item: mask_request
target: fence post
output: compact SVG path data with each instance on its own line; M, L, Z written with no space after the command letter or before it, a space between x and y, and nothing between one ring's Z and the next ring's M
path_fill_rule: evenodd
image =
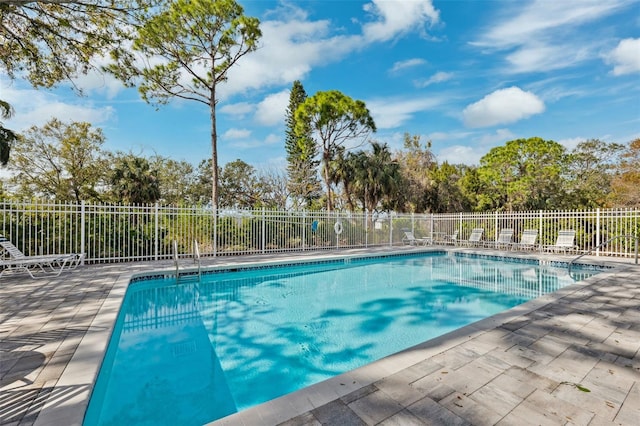
M543 243L544 245L543 236L543 211L539 209L539 243L540 241L539 248L540 253L543 249Z
M430 223L429 230L432 243L434 240L434 234L433 236L434 228L434 215L432 212L430 215Z
M265 206L262 207L262 212L261 241L262 253L264 254L265 252L266 238L265 231L266 233L266 221L265 210Z
M393 217L391 212L389 212L389 223L390 221L389 230L389 246L392 247L393 245Z
M217 206L214 206L213 211L213 253L214 259L217 255Z
M499 220L498 215L499 217L499 213L497 210L495 213L494 236L494 241L497 241L498 239L498 233L499 235L498 226Z
M415 233L415 214L413 211L411 214L411 229L412 233Z
M81 238L80 242L81 250L81 254L85 254L82 259L81 264L84 265L85 258L86 256L85 245L86 241L85 226L86 222L85 213L86 213L85 208L85 202L83 199L81 202L81 219L80 223L81 231Z
M154 233L154 260L156 261L158 260L159 240L159 207L158 202L156 202L154 212L155 216Z
M340 223L341 225L342 232L344 231L342 221L341 214L342 210L338 211L339 210L335 210L336 218L336 223ZM334 225L334 232L336 235L336 248L339 249L340 247L340 242L341 234L335 233L335 223Z
M600 208L597 208L596 211L596 255L597 258L599 256L600 248Z
M364 211L364 221L365 241L365 248L368 248L368 236L369 232L368 225L368 211L366 208Z
M302 239L301 243L302 249L304 252L306 249L306 210L302 210Z

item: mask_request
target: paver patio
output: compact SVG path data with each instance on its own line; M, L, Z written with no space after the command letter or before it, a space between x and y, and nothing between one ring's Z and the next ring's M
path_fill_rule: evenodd
M640 266L619 262L615 268L556 292L360 368L218 421L215 425L384 425L473 424L526 425L531 424L640 425ZM81 423L94 374L102 357L103 340L110 330L97 319L117 312L122 284L132 273L169 268L169 263L145 263L87 266L55 278L33 280L26 275L0 278L0 425L72 425ZM257 261L266 257L244 257L210 260L216 264ZM284 259L312 256L290 254L276 257ZM602 262L603 258L587 258L586 262Z

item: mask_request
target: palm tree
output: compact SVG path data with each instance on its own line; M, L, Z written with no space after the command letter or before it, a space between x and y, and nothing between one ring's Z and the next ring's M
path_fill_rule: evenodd
M138 157L130 155L118 158L111 177L111 183L114 194L122 201L126 203L134 204L155 203L161 196L157 174L155 170L151 170L149 163L145 158Z
M345 147L337 147L336 152L333 156L333 158L329 163L329 173L330 183L343 184L344 193L349 211L355 211L355 206L353 200L353 191L352 187L355 179L356 167L356 159L357 155L350 152L345 155Z
M368 153L363 151L359 152L354 160L356 167L355 180L354 185L365 209L369 211L374 211L379 208L389 209L394 207L394 201L399 190L402 186L402 179L400 171L400 166L393 158L386 143L372 142L372 152Z

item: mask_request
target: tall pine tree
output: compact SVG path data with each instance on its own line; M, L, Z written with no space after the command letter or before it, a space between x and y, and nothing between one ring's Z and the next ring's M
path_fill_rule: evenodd
M319 164L317 146L311 135L312 133L310 125L304 125L305 132L296 131L296 122L295 113L299 105L306 101L307 95L301 82L297 80L292 85L289 104L286 113L286 131L285 148L287 155L288 188L294 201L294 208L309 208L314 206L314 202L321 198L321 188L318 176L318 168Z

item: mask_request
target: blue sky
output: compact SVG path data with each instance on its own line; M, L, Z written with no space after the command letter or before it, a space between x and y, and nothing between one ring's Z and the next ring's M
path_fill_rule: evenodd
M309 96L319 91L338 90L351 97L365 101L379 129L372 139L388 143L393 150L401 149L404 132L420 135L423 141L432 140L432 149L438 160L474 165L492 148L513 139L537 136L557 141L571 149L582 140L596 138L609 142L626 143L640 136L640 2L636 0L557 0L527 1L441 0L293 1L239 0L247 15L259 17L263 34L258 51L243 58L230 73L228 82L221 87L218 108L218 145L220 166L238 158L260 169L286 168L284 145L284 118L292 81L301 80ZM111 77L94 73L77 79L77 84L86 90L86 97L77 97L65 84L53 90L35 90L21 80L11 82L0 76L0 97L13 105L17 114L4 125L19 131L57 117L62 120L87 121L103 129L107 139L104 148L148 156L155 154L195 163L211 157L209 111L202 104L177 100L159 110L143 102L135 89L126 89Z

